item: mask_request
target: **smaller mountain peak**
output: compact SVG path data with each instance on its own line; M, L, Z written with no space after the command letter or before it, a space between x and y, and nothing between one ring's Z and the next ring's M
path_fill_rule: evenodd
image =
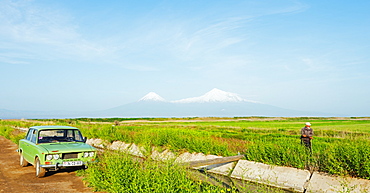
M152 101L161 102L165 102L166 100L154 92L150 92L147 94L138 101Z

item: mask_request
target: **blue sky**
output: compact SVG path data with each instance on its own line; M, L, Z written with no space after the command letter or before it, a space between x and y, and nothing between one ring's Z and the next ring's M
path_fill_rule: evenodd
M65 0L61 1L31 0L0 0L0 109L19 110L103 110L136 101L152 90L167 100L174 100L201 95L214 88L239 94L243 98L285 108L343 114L357 116L370 116L370 11L370 1L365 0L351 1L288 0L252 1L233 0L223 1L121 1Z

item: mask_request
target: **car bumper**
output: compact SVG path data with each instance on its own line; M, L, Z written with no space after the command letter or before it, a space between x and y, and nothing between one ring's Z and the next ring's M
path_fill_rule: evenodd
M40 165L40 167L47 169L52 169L57 170L61 168L74 167L86 167L87 164L90 163L88 164L93 163L94 163L97 161L94 161L90 162L82 162L82 164L74 165L73 165L68 164L66 165L62 163L51 164L49 165L50 164L46 165Z

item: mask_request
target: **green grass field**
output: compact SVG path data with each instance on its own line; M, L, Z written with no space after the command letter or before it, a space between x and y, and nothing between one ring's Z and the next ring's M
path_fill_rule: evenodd
M231 156L239 153L245 155L247 160L260 162L268 164L293 167L303 169L311 169L332 174L370 179L370 118L274 118L252 117L240 117L238 118L189 118L181 119L177 118L167 119L163 118L159 119L150 118L132 119L117 118L107 119L90 119L86 118L80 119L55 120L13 121L4 120L0 122L0 135L10 136L15 141L22 137L22 134L16 133L12 136L12 127L27 127L35 125L68 125L80 128L85 136L89 138L100 138L112 142L118 140L143 146L150 152L153 146L160 151L167 149L179 154L186 151L225 156ZM315 134L312 143L312 154L300 144L300 130L306 122L311 122Z

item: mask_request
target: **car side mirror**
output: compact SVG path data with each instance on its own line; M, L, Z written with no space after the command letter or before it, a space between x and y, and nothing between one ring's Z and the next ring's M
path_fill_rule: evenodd
M83 137L84 144L85 142L86 144L87 138L88 137Z

